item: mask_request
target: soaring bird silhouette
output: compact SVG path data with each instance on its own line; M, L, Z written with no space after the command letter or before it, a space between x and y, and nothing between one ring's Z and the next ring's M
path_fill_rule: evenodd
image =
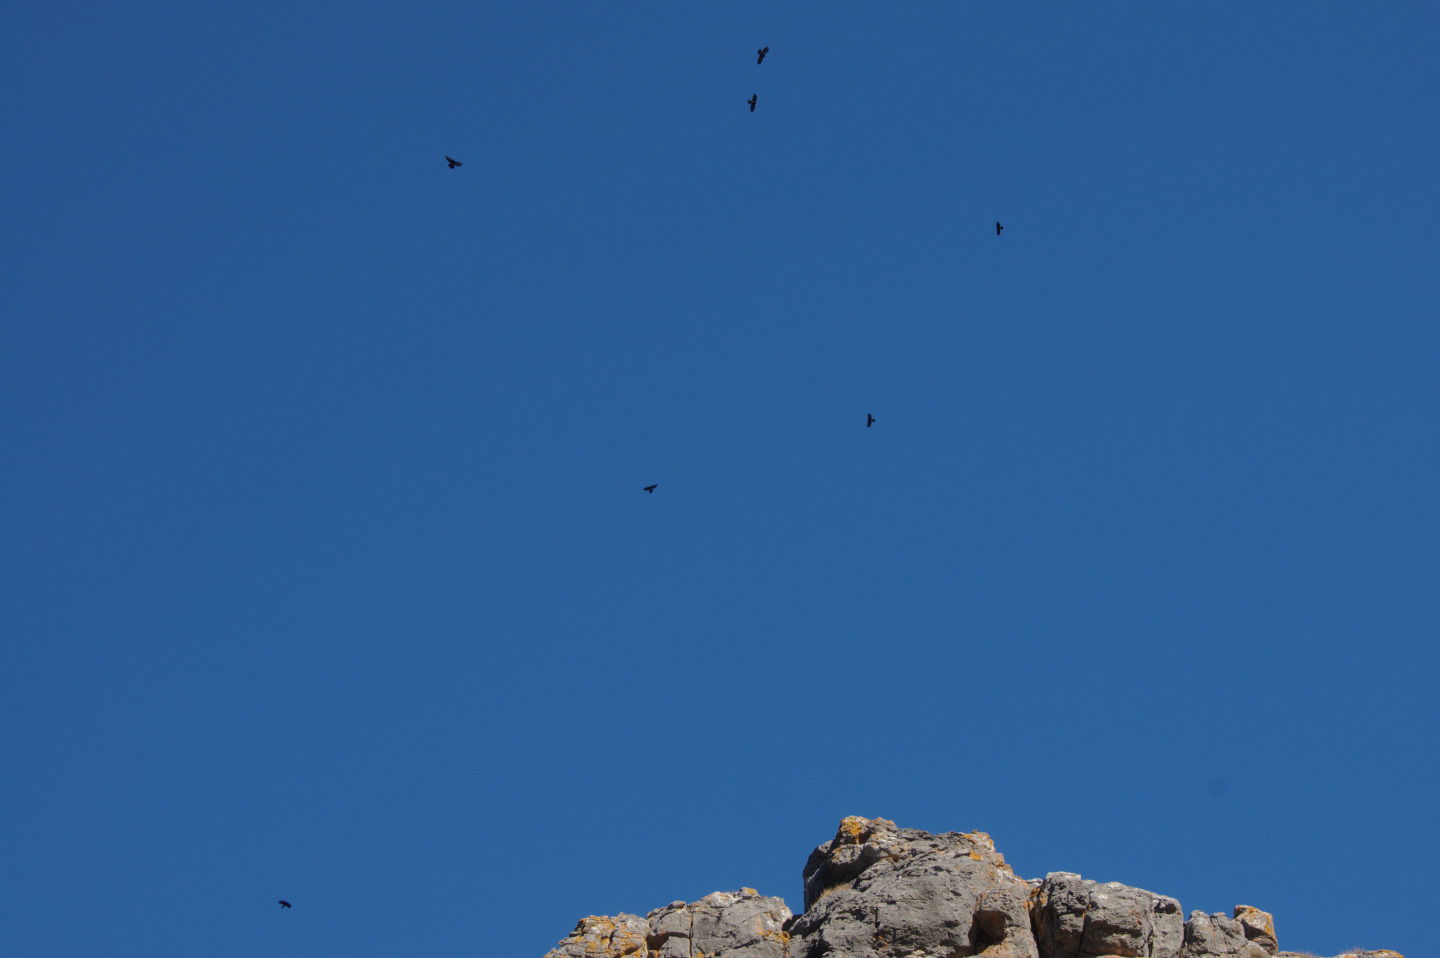
M873 415L867 413L867 428L871 427L875 421Z
M653 493L656 488L658 484L653 484L642 488L648 493Z
M996 235L999 236L1003 228L1000 222L997 221L995 225Z
M755 111L758 95L753 95L748 102L751 113Z
M459 161L455 160L447 155L445 158L448 164L449 168L453 169L459 166L464 165Z
M766 46L757 50L758 55L757 60L757 64L762 63L764 58L769 51L769 47Z
M279 904L282 910L291 908L292 906L290 902L283 900L279 900L278 904Z

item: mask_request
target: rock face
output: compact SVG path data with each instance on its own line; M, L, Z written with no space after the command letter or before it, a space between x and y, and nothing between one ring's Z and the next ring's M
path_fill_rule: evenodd
M582 919L571 933L547 954L547 958L787 958L788 935L783 927L793 916L781 898L764 896L747 887L739 892L714 892L694 904L677 901L648 913L645 918L623 913L614 917L590 916Z
M1278 949L1272 915L1250 906L1237 905L1232 916L1194 911L1184 920L1177 900L1114 882L1102 884L1060 871L1029 882L1016 877L988 836L981 832L932 834L898 827L888 820L848 817L842 821L834 839L816 848L803 869L805 912L794 917L781 898L763 896L753 889L713 893L694 903L677 901L640 916L586 917L545 958L1103 958L1301 958ZM1391 950L1357 953L1354 958L1403 958Z
M1178 900L1114 882L1103 884L1082 879L1079 875L1064 872L1047 874L1031 900L1031 916L1042 954L1049 958L1094 958L1098 956L1127 956L1131 958L1177 958L1182 952L1185 929Z
M993 958L1039 958L1027 908L1029 884L1016 877L984 833L932 835L918 830L896 828L893 822L852 817L843 820L834 840L815 849L803 872L807 910L792 923L790 958L821 958L832 953L847 958L899 958L903 956L946 958L984 954Z
M651 953L668 958L709 958L713 956L733 956L737 958L786 958L789 936L783 928L793 916L781 898L760 896L754 889L745 888L738 893L714 892L697 902L689 904L678 901L648 914L652 946L659 946Z
M1274 952L1264 950L1263 946L1247 940L1244 925L1234 918L1228 918L1222 913L1207 915L1196 909L1185 923L1184 943L1179 958L1200 958L1204 956L1238 956L1245 958L1268 958ZM1241 906L1236 908L1237 915L1241 913Z

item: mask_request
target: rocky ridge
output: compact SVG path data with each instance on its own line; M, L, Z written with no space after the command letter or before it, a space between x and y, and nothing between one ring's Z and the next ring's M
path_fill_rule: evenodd
M781 898L764 896L754 889L712 893L695 902L675 901L646 915L588 916L544 958L1102 958L1302 958L1298 953L1279 951L1272 915L1250 906L1237 904L1232 915L1194 911L1184 918L1178 900L1115 882L1101 884L1064 871L1029 880L1017 877L983 832L934 834L896 827L892 821L851 817L843 819L834 839L816 848L803 868L805 911L794 916ZM1403 958L1393 951L1348 952L1351 958Z

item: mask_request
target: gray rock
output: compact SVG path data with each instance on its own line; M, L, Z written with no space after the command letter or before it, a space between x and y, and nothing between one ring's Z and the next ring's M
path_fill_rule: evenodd
M1240 923L1246 939L1260 946L1267 954L1272 956L1276 954L1278 947L1272 915L1257 908L1245 905L1236 905L1234 911L1233 918Z
M1260 945L1247 940L1243 927L1240 922L1221 913L1207 914L1195 909L1185 923L1184 942L1179 958L1221 958L1225 956L1239 956L1243 958L1270 958L1270 954Z
M546 958L625 958L631 956L647 958L648 923L637 916L623 913L617 916L589 916L581 920L572 932L547 954Z
M745 888L738 892L715 892L694 903L676 902L650 912L644 919L626 913L615 917L590 916L582 920L571 934L550 951L545 958L717 958L786 958L789 938L783 927L793 916L781 898L761 896L755 889Z
M803 871L805 912L793 917L781 898L761 896L755 889L713 893L694 903L675 901L642 917L628 914L586 917L545 958L976 958L1314 958L1278 950L1272 915L1250 906L1237 905L1233 917L1195 911L1183 922L1179 901L1115 882L1101 884L1064 871L1027 881L1016 877L985 833L934 833L898 828L890 820L850 817L842 821L834 839L814 849ZM1338 958L1403 958L1393 951L1364 951Z
M692 958L705 958L722 955L728 958L786 958L789 935L783 928L792 915L782 898L761 896L753 889L746 888L738 892L714 892L699 901L687 906L692 916L692 930L690 936Z
M677 901L649 913L646 917L649 927L648 945L650 958L689 958L691 946L692 916L688 905L683 901Z
M1031 913L1040 954L1048 958L1097 958L1101 956L1125 956L1129 958L1178 958L1183 942L1184 930L1179 901L1115 882L1100 884L1071 873L1050 873L1032 895Z
M903 958L961 958L983 955L987 958L1039 958L1028 914L1029 884L1016 877L984 833L932 835L918 830L896 828L893 822L852 817L843 820L834 840L815 849L803 873L807 910L790 924L790 958Z

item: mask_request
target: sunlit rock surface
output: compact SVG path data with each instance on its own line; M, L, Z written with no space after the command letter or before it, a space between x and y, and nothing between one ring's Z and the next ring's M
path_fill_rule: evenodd
M695 902L674 901L645 915L587 916L545 958L1110 958L1302 958L1300 954L1279 951L1272 915L1251 906L1238 904L1230 916L1193 911L1186 920L1176 899L1114 882L1101 884L1061 871L1027 881L1016 876L984 832L934 834L897 827L892 821L851 817L843 819L834 838L814 849L803 870L805 911L794 917L781 898L764 896L753 889L712 893ZM1391 950L1348 953L1355 958L1404 958Z

